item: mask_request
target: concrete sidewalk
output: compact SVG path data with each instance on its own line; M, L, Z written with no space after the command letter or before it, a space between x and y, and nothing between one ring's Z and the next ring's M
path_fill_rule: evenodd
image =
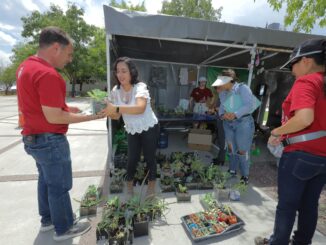
M20 130L15 129L18 123L16 96L0 96L0 197L2 201L0 205L0 244L9 245L45 245L58 244L52 240L53 232L39 233L40 220L37 208L37 170L33 159L24 152L23 145L21 141ZM71 192L71 198L80 199L89 184L100 185L104 179L107 157L108 153L106 124L104 119L95 121L70 125L68 136L71 148L74 178L74 185ZM246 224L243 230L224 237L203 241L196 244L253 244L254 237L258 235L268 235L272 230L276 203L259 189L250 187L248 193L242 198L241 202L231 202L231 206ZM199 197L206 191L192 191L192 202L183 204L176 203L176 199L173 193L167 193L161 194L170 205L166 216L166 220L160 223L151 224L150 235L135 239L133 244L138 245L152 244L157 245L176 244L180 245L193 244L181 224L180 217L193 212L201 211L202 207L199 203ZM95 240L90 239L85 242L83 237L65 241L59 244L96 244ZM70 105L77 105L86 111L89 107L89 101L81 98L70 101ZM316 231L313 244L326 244L326 237ZM168 147L178 147L177 141L171 138ZM74 211L78 212L79 203L72 201ZM104 188L109 185L106 180ZM90 232L95 233L95 227Z

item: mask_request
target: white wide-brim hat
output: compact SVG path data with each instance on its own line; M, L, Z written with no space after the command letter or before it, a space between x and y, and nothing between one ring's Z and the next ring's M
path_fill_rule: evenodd
M221 86L230 82L234 79L233 78L228 76L218 76L216 80L211 86L214 87Z

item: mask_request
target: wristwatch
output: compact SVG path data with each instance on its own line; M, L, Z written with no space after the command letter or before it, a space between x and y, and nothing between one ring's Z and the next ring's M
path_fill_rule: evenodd
M117 106L116 109L116 113L119 113L119 106Z

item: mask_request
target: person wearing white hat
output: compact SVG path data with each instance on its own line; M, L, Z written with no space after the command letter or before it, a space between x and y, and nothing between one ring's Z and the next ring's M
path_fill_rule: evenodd
M208 111L208 107L207 105L211 103L211 100L213 97L212 91L208 88L206 86L207 79L203 76L202 75L199 79L199 86L193 89L190 96L190 100L189 105L190 109L192 109L194 113L199 114L199 115L204 114Z
M281 68L289 68L296 79L288 95L282 105L283 112L282 121L282 126L276 128L272 130L268 143L273 146L278 146L282 143L284 148L283 153L279 162L278 173L278 202L273 233L269 238L255 237L255 245L274 244L280 245L289 244L290 239L296 217L298 211L298 218L297 227L291 240L291 244L312 244L312 239L316 228L318 217L318 205L321 192L326 183L326 115L325 111L326 105L326 38L307 40L297 46L293 51L289 60Z
M236 82L237 79L234 70L229 69L222 72L223 76L218 76L216 80L212 85L216 90L218 92L221 103L219 110L219 116L223 121L223 125L230 163L229 164L229 173L233 176L235 176L239 165L241 174L241 181L246 184L248 184L249 178L249 159L253 136L255 130L253 117L251 116L254 97L249 87L245 84ZM241 99L241 105L233 111L228 111L230 110L227 104L230 98L235 95L239 95Z

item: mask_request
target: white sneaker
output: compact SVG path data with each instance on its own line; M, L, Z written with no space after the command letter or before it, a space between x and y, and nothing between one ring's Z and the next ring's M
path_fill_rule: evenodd
M91 229L91 226L89 222L84 222L82 223L78 223L68 230L68 231L61 235L54 234L53 239L58 242L66 240L74 237L79 236L85 233Z

